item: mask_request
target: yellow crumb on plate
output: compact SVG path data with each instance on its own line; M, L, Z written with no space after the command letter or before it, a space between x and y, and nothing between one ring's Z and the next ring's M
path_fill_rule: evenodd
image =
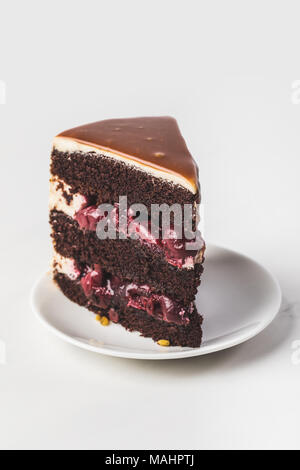
M170 341L168 340L161 339L163 340L159 340L157 343L161 346L165 347L170 346Z
M106 316L102 316L100 320L100 323L104 326L108 326L110 322L108 318Z

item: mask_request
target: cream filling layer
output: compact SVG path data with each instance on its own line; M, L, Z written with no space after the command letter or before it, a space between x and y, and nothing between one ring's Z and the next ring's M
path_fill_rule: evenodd
M82 195L78 193L72 194L71 191L71 187L62 180L55 176L50 179L50 189L49 206L49 210L55 210L64 212L67 215L73 218L75 215L87 202L86 198ZM70 197L67 200L66 195Z
M84 144L70 138L62 137L58 136L54 138L53 147L59 151L71 153L74 152L82 152L84 153L93 152L99 155L103 155L122 162L126 164L137 168L153 176L167 180L172 183L182 186L193 194L194 194L198 191L193 184L185 178L177 174L170 173L166 170L154 168L135 160L130 159L130 156L123 156L123 155L95 147L91 145Z
M80 276L80 272L76 267L75 260L64 257L57 253L55 249L54 248L53 257L53 271L63 274L70 278L72 280L76 280Z

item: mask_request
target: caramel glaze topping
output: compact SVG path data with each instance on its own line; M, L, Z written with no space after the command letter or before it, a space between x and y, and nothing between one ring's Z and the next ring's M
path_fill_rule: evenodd
M153 168L176 176L187 181L195 193L199 190L198 179L198 168L191 155L181 134L177 123L175 119L170 117L143 117L139 118L115 119L101 121L74 128L61 133L58 137L69 138L83 144L89 145L93 147L118 154L125 159L135 161L147 167Z

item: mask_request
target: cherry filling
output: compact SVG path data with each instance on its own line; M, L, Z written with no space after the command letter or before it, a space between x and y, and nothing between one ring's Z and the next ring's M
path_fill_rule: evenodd
M127 216L127 228L126 233L127 237L131 237L137 239L142 243L156 245L158 249L162 250L168 262L174 266L181 267L186 263L193 267L195 257L200 249L190 250L186 250L186 242L191 241L185 237L181 238L174 229L168 229L163 235L159 229L159 238L155 238L151 231L151 225L150 221L146 220L142 222L136 221L132 215L129 208ZM104 216L100 214L100 212L97 206L88 206L78 211L75 215L75 219L78 223L81 229L96 231L97 225ZM123 232L123 228L119 226L119 217L118 204L115 204L114 208L108 217L113 223L117 231ZM200 232L197 232L196 236L200 237Z
M192 305L187 312L176 303L166 296L153 293L152 289L147 285L138 285L134 283L124 283L116 276L112 276L102 269L99 265L95 264L92 268L88 267L84 269L80 282L86 297L94 304L105 309L110 308L108 313L112 320L117 322L119 317L116 311L111 307L117 305L122 308L131 307L142 310L154 318L164 321L181 325L189 323L188 315L192 310Z
M78 223L81 228L93 231L96 231L97 225L98 223L101 219L102 218L97 206L89 206L79 210L75 215L75 219Z

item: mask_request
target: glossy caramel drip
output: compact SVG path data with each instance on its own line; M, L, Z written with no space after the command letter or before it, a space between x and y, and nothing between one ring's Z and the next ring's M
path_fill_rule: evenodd
M140 118L116 119L102 121L77 127L59 134L59 137L69 138L83 144L107 151L115 153L128 160L135 161L147 167L178 176L187 181L195 193L198 189L198 173L197 166L192 157L181 134L177 123L175 119L170 117L144 117Z

